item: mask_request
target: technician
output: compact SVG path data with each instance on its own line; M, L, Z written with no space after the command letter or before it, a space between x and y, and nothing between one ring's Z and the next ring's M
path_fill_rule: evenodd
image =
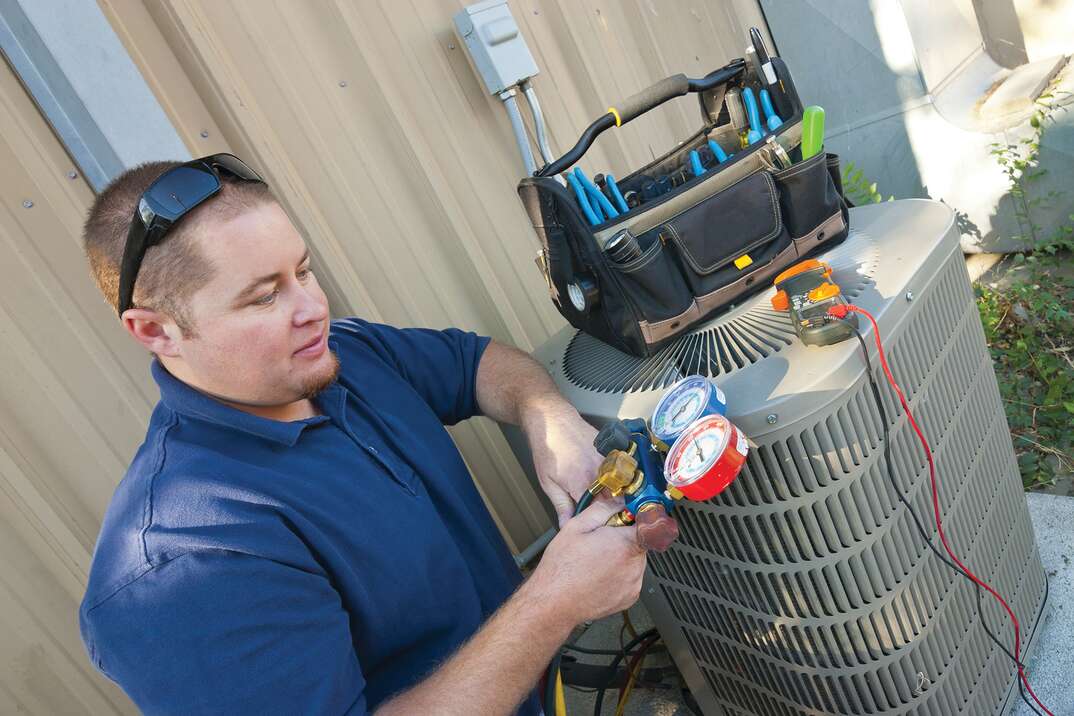
M144 712L152 714L538 714L533 690L543 670L576 624L624 609L638 598L645 561L632 529L601 526L618 506L601 502L571 520L573 499L587 487L601 458L590 444L595 432L559 394L541 366L515 349L460 330L399 329L358 319L331 320L305 242L258 174L232 155L220 154L188 162L154 162L128 170L97 197L84 228L85 246L97 283L130 335L155 356L150 370L161 391L143 443L113 497L101 530L80 615L83 640L94 665L119 684ZM531 577L524 583L445 427L479 414L521 426L534 456L535 469L563 527Z

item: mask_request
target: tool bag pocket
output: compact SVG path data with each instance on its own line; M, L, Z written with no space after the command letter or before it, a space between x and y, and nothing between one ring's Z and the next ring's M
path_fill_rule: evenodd
M799 258L805 258L818 252L821 247L827 247L844 240L848 232L849 220L848 208L833 177L839 177L838 156L819 153L785 170L774 172L773 177L779 189L780 201L784 222L794 242Z
M693 296L671 252L664 244L658 232L650 231L637 239L641 255L623 264L610 259L609 264L614 271L626 294L630 296L635 307L641 318L650 325L668 321L667 330L674 330L680 326L675 321L693 306Z
M762 171L754 174L670 219L656 229L676 247L684 274L694 297L702 300L744 278L743 286L752 286L753 282L747 278L790 246L790 238L783 226L778 192L771 176Z

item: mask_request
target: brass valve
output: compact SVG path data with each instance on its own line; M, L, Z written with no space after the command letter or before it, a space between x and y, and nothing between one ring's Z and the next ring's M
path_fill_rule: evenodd
M645 476L638 470L638 462L633 456L636 447L632 444L629 451L613 450L605 457L598 470L598 475L588 490L595 495L604 490L608 490L611 495L619 496L625 493L631 493L640 488Z

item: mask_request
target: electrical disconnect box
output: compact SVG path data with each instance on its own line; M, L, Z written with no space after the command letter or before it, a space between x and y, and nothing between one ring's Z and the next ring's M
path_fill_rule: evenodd
M466 7L453 17L457 33L465 44L476 69L490 95L496 95L538 74L538 68L511 13L506 0L489 0Z

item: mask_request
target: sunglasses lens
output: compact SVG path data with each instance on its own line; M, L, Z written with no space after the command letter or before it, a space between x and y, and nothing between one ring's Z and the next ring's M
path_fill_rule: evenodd
M153 184L144 195L144 200L153 213L170 221L174 221L214 194L220 187L219 179L209 171L193 167L181 166L170 171Z

